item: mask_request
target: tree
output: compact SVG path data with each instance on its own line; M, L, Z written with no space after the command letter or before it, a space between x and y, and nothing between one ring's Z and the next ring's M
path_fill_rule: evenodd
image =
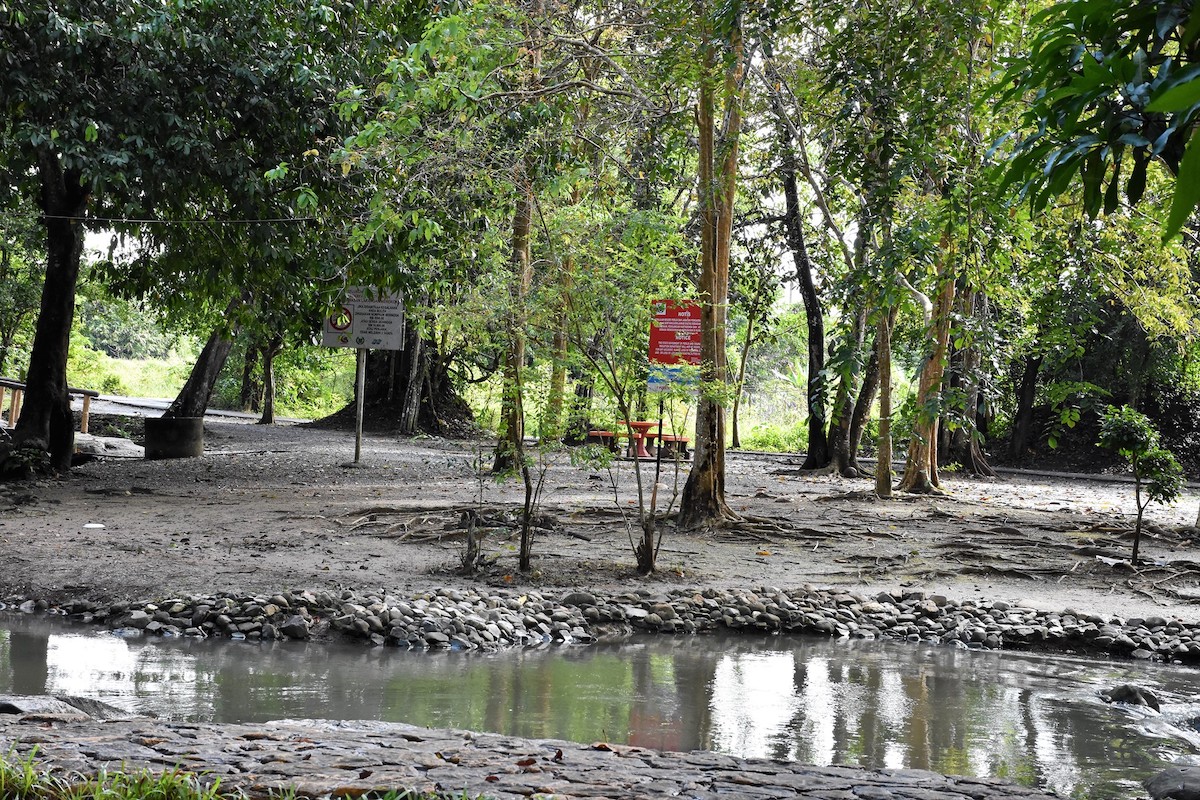
M44 263L40 251L34 216L19 207L11 216L0 214L0 375L4 375L13 362L11 358L14 345L37 310L43 276Z
M1128 406L1117 407L1109 406L1103 415L1098 445L1116 452L1128 461L1134 477L1136 516L1131 562L1136 566L1139 562L1139 551L1144 511L1150 502L1167 503L1178 497L1184 486L1183 472L1174 455L1160 446L1158 432L1146 416Z
M48 3L38 0L13 8L0 1L0 47L6 66L0 73L0 101L7 124L0 131L0 168L12 193L38 198L45 226L47 262L41 308L31 354L25 410L14 437L16 446L47 451L52 469L69 467L73 436L65 369L84 231L90 217L110 226L135 217L165 222L207 216L238 219L262 211L263 174L282 159L278 145L306 138L309 147L319 134L324 119L312 115L313 101L328 88L321 70L314 67L313 46L333 29L334 10L317 0L300 6L266 0L236 3L222 0L162 4L144 1ZM293 216L286 202L276 216Z
M1005 182L1021 184L1021 192L1038 211L1079 177L1083 204L1089 216L1116 211L1123 195L1131 206L1143 199L1151 162L1158 161L1176 177L1172 207L1164 228L1164 239L1179 232L1200 199L1200 146L1194 133L1200 120L1200 20L1190 0L1071 0L1054 4L1030 20L1038 32L1027 53L1019 53L995 90L1005 99L1030 97Z
M725 499L725 405L729 379L726 350L730 252L737 183L739 146L742 133L747 54L743 34L743 7L740 2L718 7L700 2L695 18L703 37L698 46L698 91L696 105L698 145L698 189L700 225L700 275L698 284L701 304L701 388L697 403L695 448L692 466L682 493L679 522L685 529L719 524L733 517Z

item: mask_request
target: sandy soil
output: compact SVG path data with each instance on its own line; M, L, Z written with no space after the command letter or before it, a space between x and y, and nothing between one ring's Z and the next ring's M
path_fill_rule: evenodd
M796 457L731 453L727 478L729 503L748 521L725 530L685 534L666 526L655 576L637 577L625 522L637 499L632 462L618 462L616 472L574 466L562 455L546 468L533 575L516 572L516 513L523 495L519 482L498 483L476 467L490 464L490 443L368 436L361 467L347 465L353 454L352 434L293 425L267 427L231 421L208 421L205 457L172 461L101 460L80 466L64 480L0 486L0 597L143 599L212 592L253 593L298 588L336 588L414 592L451 585L529 586L552 594L578 587L611 592L716 586L837 586L870 592L915 586L955 598L1019 601L1052 611L1070 608L1126 616L1164 615L1200 620L1200 541L1194 528L1198 498L1194 489L1173 507L1152 507L1141 553L1154 564L1130 567L1132 484L1017 475L987 481L947 475L948 496L875 500L868 482L803 475ZM463 514L479 513L488 529L484 544L491 564L480 577L457 574L464 547ZM660 502L671 497L676 478L669 469L659 480Z

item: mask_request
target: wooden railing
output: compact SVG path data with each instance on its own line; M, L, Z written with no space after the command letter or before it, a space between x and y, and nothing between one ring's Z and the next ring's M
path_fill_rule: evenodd
M0 377L0 423L7 421L7 427L14 428L20 416L23 399L26 386L22 382L8 378ZM93 390L68 387L69 394L73 397L82 397L82 412L80 428L80 433L88 433L89 425L90 404L92 399L99 396L99 392ZM4 414L6 394L8 399L7 415Z

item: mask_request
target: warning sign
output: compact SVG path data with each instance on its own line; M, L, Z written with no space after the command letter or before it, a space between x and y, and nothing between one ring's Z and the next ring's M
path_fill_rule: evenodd
M405 320L401 294L373 292L361 287L353 287L348 290L337 311L324 320L322 346L396 350L403 349L404 327Z
M657 300L652 302L654 315L650 331L649 362L660 365L685 364L696 366L701 363L701 310L699 304L693 301Z

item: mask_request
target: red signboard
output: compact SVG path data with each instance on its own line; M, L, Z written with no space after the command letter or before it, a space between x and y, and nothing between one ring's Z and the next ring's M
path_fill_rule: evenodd
M701 309L699 304L693 301L655 300L652 305L654 315L650 331L649 360L652 364L670 365L675 364L699 365L701 361Z

